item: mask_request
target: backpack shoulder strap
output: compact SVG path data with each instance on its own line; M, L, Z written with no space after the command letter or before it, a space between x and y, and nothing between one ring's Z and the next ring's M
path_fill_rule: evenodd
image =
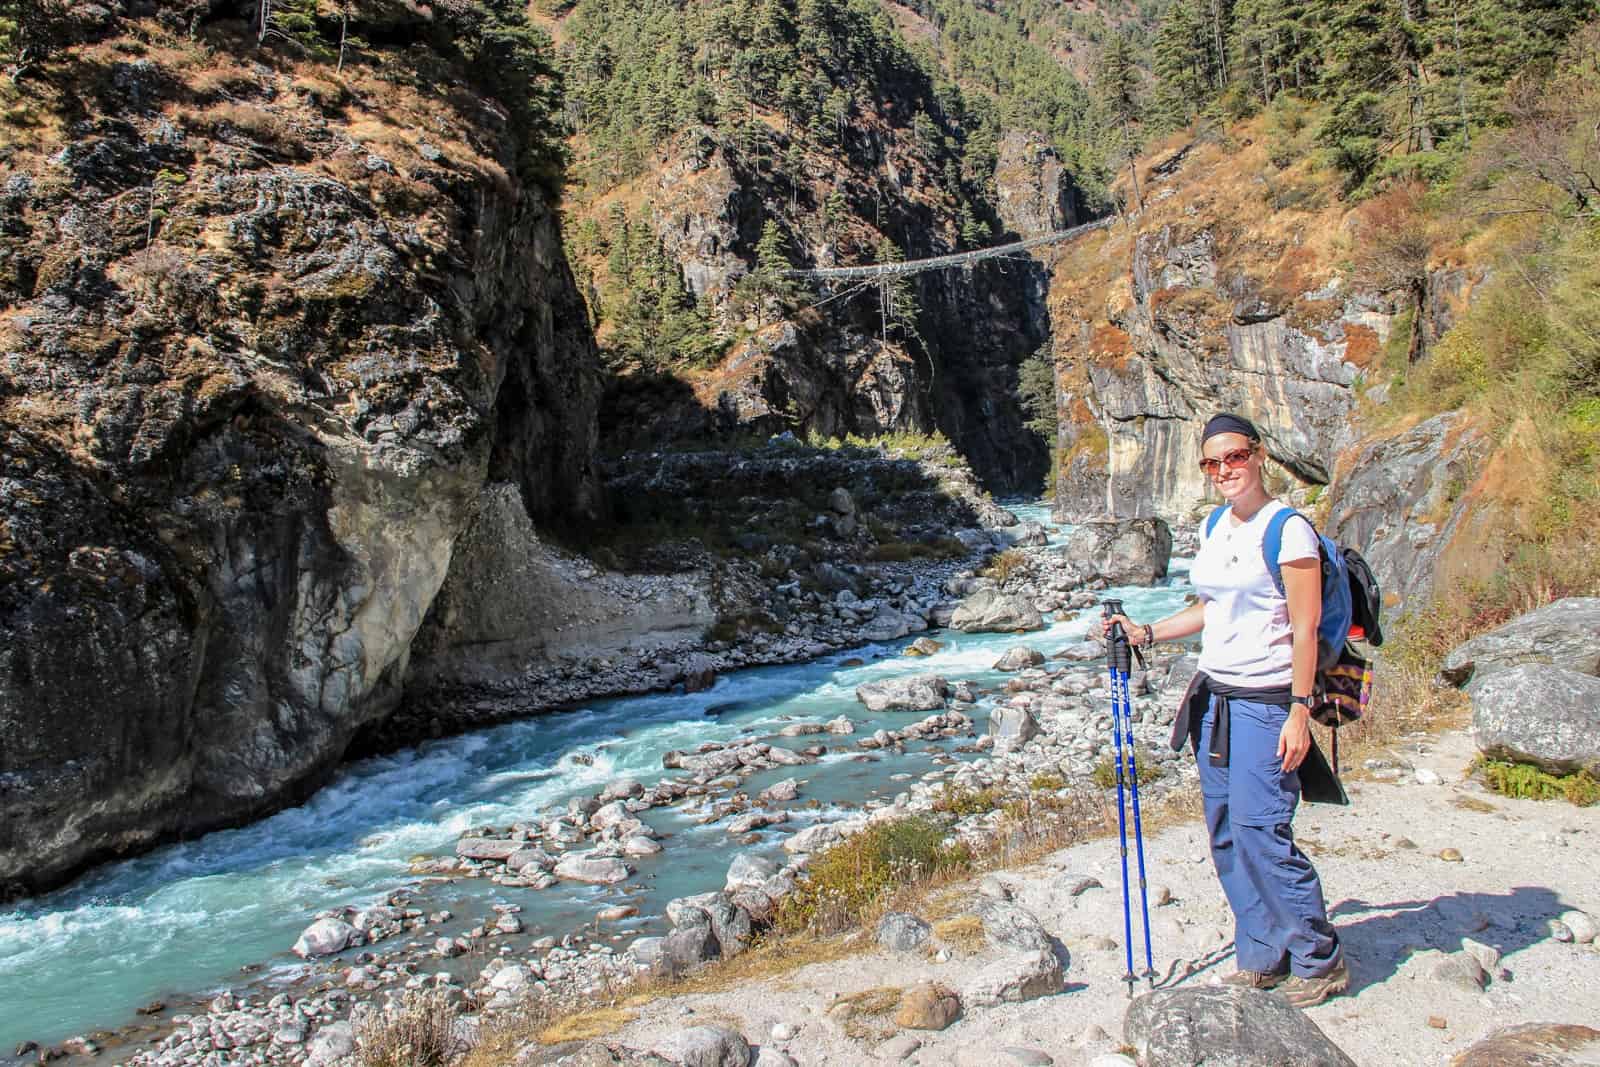
M1263 536L1262 551L1265 564L1279 594L1284 595L1285 590L1278 558L1280 554L1284 527L1290 518L1300 517L1310 525L1314 536L1318 536L1314 524L1295 509L1285 506L1272 515Z
M1217 506L1210 514L1205 523L1205 532L1207 539L1213 534L1215 527L1222 517L1224 513L1228 511L1230 505L1226 504L1222 504Z

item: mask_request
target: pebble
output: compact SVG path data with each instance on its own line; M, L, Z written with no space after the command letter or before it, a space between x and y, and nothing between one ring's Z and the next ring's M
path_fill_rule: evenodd
M1443 1016L1431 1015L1427 1019L1427 1025L1432 1028L1442 1030L1446 1029L1448 1025L1447 1021Z
M1418 785L1432 786L1442 784L1442 777L1436 772L1427 768L1418 768L1415 773L1415 779Z
M772 1040L782 1042L791 1040L799 1033L799 1028L793 1024L780 1022L774 1025L770 1031Z
M1078 897L1089 890L1094 889L1102 889L1104 885L1095 877L1083 877L1073 883L1068 892L1070 897Z
M1586 944L1592 942L1600 931L1594 919L1585 912L1574 909L1564 912L1560 917L1560 921L1569 929L1573 941L1579 944Z
M1438 854L1439 859L1446 862L1463 862L1464 857L1460 851L1453 847L1448 847L1441 850Z
M1565 923L1558 919L1553 919L1549 921L1549 933L1552 939L1560 943L1571 943L1574 939L1573 931Z

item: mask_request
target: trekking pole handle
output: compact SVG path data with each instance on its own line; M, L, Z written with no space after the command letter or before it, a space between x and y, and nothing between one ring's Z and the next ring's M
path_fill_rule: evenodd
M1131 644L1120 622L1111 622L1108 645L1108 662L1112 670L1126 676L1131 668ZM1103 617L1110 619L1123 614L1122 602L1117 599L1109 599L1103 602Z

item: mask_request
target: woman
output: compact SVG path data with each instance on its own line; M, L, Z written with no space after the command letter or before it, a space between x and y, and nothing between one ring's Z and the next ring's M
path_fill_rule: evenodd
M1194 740L1213 861L1235 917L1237 971L1226 983L1281 992L1298 1007L1316 1005L1348 988L1348 972L1337 935L1327 916L1320 881L1312 864L1294 845L1291 822L1302 789L1300 769L1310 752L1318 769L1326 769L1312 742L1309 725L1318 651L1317 630L1321 612L1321 578L1318 542L1309 522L1290 519L1283 525L1280 555L1282 594L1263 560L1263 534L1272 515L1285 507L1264 488L1261 436L1246 418L1224 413L1209 420L1203 432L1201 468L1224 498L1226 509L1203 539L1190 574L1200 601L1150 626L1114 616L1135 646L1202 633L1199 671L1174 726L1174 748Z

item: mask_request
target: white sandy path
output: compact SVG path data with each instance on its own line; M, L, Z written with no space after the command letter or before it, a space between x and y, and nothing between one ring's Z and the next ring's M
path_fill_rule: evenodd
M1473 748L1458 731L1425 742L1411 760L1441 775L1443 785L1364 783L1353 787L1352 807L1303 806L1297 821L1297 837L1315 860L1352 963L1352 993L1310 1010L1311 1017L1362 1067L1437 1065L1499 1026L1533 1020L1600 1024L1600 948L1554 942L1547 921L1573 906L1600 916L1600 810L1506 799L1464 779ZM917 1032L926 1045L904 1062L919 1065L1007 1064L1002 1047L1043 1049L1060 1065L1082 1065L1121 1042L1124 1008L1121 902L1114 841L1103 840L1057 852L1038 865L997 875L1072 953L1067 992L1028 1003L975 1010L941 1033ZM997 952L987 951L941 964L920 956L875 952L722 993L671 998L654 1003L619 1035L625 1045L647 1048L672 1030L702 1022L734 1023L754 1045L766 1041L775 1022L798 1026L798 1036L777 1044L804 1066L882 1063L870 1046L846 1037L825 1013L835 994L934 979L957 989ZM1169 887L1176 902L1151 912L1157 969L1164 972L1174 956L1196 957L1232 938L1231 921L1209 861L1202 826L1197 821L1156 835L1148 843L1150 885ZM1427 949L1459 950L1463 934L1499 948L1511 977L1493 979L1484 993L1461 991L1431 977ZM1106 887L1072 898L1067 889L1082 876L1097 877ZM1202 983L1233 969L1232 957L1186 981ZM1114 950L1084 948L1086 938L1110 936L1119 944ZM1112 1041L1081 1043L1090 1025L1102 1026ZM1456 803L1463 797L1492 804L1494 812L1473 811ZM1437 858L1445 847L1460 849L1462 863ZM1446 1019L1446 1029L1430 1028L1429 1016ZM1415 842L1415 850L1395 847L1402 837Z

